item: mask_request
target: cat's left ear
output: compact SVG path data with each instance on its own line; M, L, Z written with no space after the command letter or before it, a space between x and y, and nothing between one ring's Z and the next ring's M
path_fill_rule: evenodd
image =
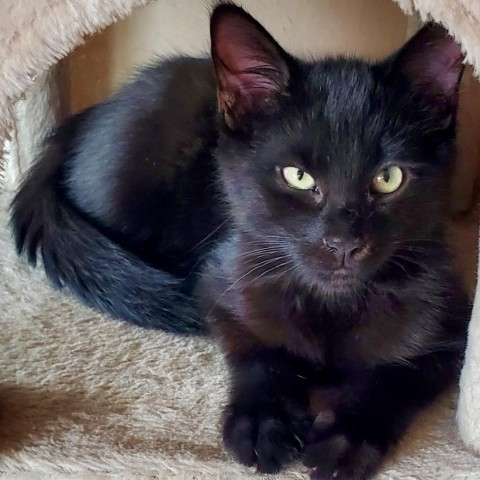
M428 100L434 108L447 118L453 118L458 105L458 94L460 82L464 68L464 56L459 43L455 41L443 27L437 24L430 23L426 25L417 32L393 58L393 75L400 73L409 80L412 89Z
M238 126L251 114L274 109L280 96L286 92L290 76L288 65L288 56L267 31L252 17L241 8L230 4L222 4L215 8L212 14L210 23L211 43L211 53L217 81L218 108L230 129Z

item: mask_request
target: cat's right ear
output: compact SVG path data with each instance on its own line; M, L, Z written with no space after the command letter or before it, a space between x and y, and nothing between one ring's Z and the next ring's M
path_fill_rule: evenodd
M421 28L393 57L392 75L400 74L409 80L412 90L425 97L436 110L445 116L447 123L454 118L458 103L459 86L464 66L464 56L460 45L441 25L430 23Z
M211 18L210 26L211 40L211 52L217 83L218 109L230 128L235 128L242 124L251 114L274 109L280 96L286 93L290 77L288 65L288 56L267 31L252 17L242 9L231 4L221 4L214 9Z

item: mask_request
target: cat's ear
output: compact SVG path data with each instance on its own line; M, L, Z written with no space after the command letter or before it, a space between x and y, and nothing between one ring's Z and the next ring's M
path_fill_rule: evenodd
M288 56L265 29L252 17L239 7L229 4L221 4L215 8L212 14L210 26L211 40L211 52L217 83L218 107L228 126L234 128L252 113L272 109L281 95L285 93L289 80Z
M435 108L450 117L454 114L458 105L458 95L459 85L464 67L464 57L460 46L448 33L444 28L437 24L429 23L419 30L394 57L393 73L401 72L409 81L412 86L413 90L427 98Z

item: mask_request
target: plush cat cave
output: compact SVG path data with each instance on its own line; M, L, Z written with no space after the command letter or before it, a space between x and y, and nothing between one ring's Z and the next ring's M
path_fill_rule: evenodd
M115 91L136 68L152 58L179 52L197 56L208 50L208 1L84 0L3 0L0 5L0 192L0 296L1 318L0 361L0 474L8 478L67 478L126 478L239 479L264 477L231 461L223 449L220 432L221 411L227 397L227 371L219 349L211 340L177 337L115 321L78 304L72 297L56 292L49 286L41 270L32 270L15 255L8 224L8 203L34 156L35 149L45 132L65 115L87 107ZM319 0L260 2L245 0L241 4L259 19L287 50L304 57L343 53L374 59L385 57L403 43L424 21L432 20L445 26L462 45L468 64L461 84L458 123L458 153L452 180L450 235L459 272L475 300L460 388L446 394L420 416L379 475L378 479L480 479L480 295L476 287L478 228L477 179L480 156L480 88L475 73L480 71L480 3L476 0L341 0L334 2ZM278 478L293 479L308 478L305 467L295 464Z

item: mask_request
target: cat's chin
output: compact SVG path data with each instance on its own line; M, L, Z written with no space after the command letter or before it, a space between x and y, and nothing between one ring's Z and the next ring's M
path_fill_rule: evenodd
M313 287L323 295L330 297L346 297L355 296L364 289L366 284L364 279L356 272L352 272L347 270L342 271L320 272L311 273L304 272L303 278Z
M320 290L324 293L330 296L345 297L355 295L364 288L365 283L357 279L345 278L339 278L331 277L330 279L324 280L319 283Z

